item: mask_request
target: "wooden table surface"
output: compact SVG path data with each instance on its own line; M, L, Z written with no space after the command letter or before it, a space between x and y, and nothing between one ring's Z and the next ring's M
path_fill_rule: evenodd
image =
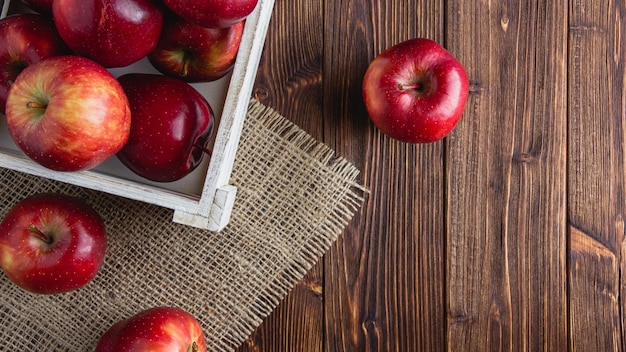
M515 1L377 0L277 0L253 94L361 169L360 182L370 190L365 204L331 249L239 349L239 351L614 351L626 350L626 336L623 322L626 284L625 206L626 194L626 91L624 87L626 55L626 2L611 0L519 0ZM387 47L412 37L428 37L441 43L465 65L471 82L470 94L461 123L444 141L424 145L408 145L388 139L370 123L361 96L361 81L369 62Z

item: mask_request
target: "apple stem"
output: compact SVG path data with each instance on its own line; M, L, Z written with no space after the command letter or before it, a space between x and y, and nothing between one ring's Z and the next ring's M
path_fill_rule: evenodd
M418 84L402 85L404 84L399 83L398 85L398 89L401 90L415 89L418 90L422 89L422 85Z
M53 237L49 236L42 231L33 224L29 225L28 230L39 238L39 239L48 244L51 244L53 241Z
M37 102L34 102L30 101L32 102L28 102L26 106L28 107L26 108L46 108L47 106L48 105Z
M189 60L183 60L182 72L182 76L185 77L187 77L189 73Z
M198 143L196 143L195 146L206 153L210 156L211 156L213 151Z
M199 345L194 341L191 346L186 350L189 352L200 352Z

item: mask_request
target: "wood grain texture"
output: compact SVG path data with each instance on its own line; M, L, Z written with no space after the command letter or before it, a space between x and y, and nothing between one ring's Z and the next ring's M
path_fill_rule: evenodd
M448 2L447 47L465 63L472 83L472 93L462 122L448 140L448 245L447 249L449 312L449 346L451 350L526 351L563 351L567 348L566 245L565 217L566 185L564 176L566 168L566 95L567 89L566 66L566 3L562 1L495 1L491 2Z
M322 140L323 113L322 96L322 34L323 24L320 20L320 13L323 13L323 2L316 0L309 0L305 2L276 1L267 35L264 53L260 63L253 93L256 98L264 104L277 110L284 116L289 116L290 120L318 140ZM299 345L305 351L321 351L323 335L323 303L322 296L323 264L320 263L313 268L266 320L264 324L240 347L238 351L288 351Z
M623 1L565 0L450 1L446 0L318 0L299 5L277 0L270 37L256 89L264 100L362 169L361 181L371 191L363 208L310 276L302 282L253 336L258 351L623 351L625 347L624 311L625 299L624 235L626 82L624 37L626 5ZM439 41L464 63L471 80L470 97L461 123L445 141L427 145L407 145L390 140L370 124L361 97L361 81L368 64L379 52L400 41L419 35ZM308 291L310 280L322 284L318 297Z
M444 258L443 205L443 143L428 145L407 145L393 141L379 133L369 121L362 102L361 81L370 61L388 47L413 37L424 36L439 40L443 38L443 2L394 0L384 1L326 1L327 18L342 19L325 25L324 87L325 142L342 155L355 163L362 171L363 182L371 191L367 205L325 258L325 351L413 351L438 350L445 341L443 273Z
M624 299L623 294L624 280L624 216L625 206L624 160L626 92L624 88L624 63L626 50L624 43L626 4L620 1L606 1L602 2L572 0L570 4L569 37L569 136L568 209L571 242L570 261L570 306L571 351L624 351Z

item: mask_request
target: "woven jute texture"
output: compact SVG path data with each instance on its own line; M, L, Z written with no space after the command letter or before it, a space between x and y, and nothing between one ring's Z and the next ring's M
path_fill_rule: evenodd
M58 295L34 295L21 290L0 274L0 351L93 351L98 339L114 322L153 306L176 306L191 312L202 324L210 351L232 350L241 344L328 249L362 205L365 190L357 183L358 169L272 110L252 99L238 150L231 181L238 189L234 212L227 228L217 233L172 223L172 210L0 168L1 216L15 203L29 195L42 192L60 192L83 198L105 218L108 235L108 243L105 261L96 278L86 286L76 291Z

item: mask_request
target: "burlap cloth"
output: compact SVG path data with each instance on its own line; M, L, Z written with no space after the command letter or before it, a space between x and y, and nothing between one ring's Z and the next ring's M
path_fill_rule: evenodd
M274 111L253 100L250 105L232 176L232 184L239 188L230 225L218 234L173 223L171 210L0 168L1 189L0 217L4 215L13 204L33 193L52 191L76 195L86 200L105 218L109 240L104 264L95 279L83 288L67 294L47 296L30 294L16 287L0 273L0 351L92 351L99 337L114 322L153 306L164 305L181 307L196 316L203 326L210 351L232 350L241 344L317 261L336 239L363 202L363 188L357 184L358 169L344 159L335 156L332 150L315 140Z

